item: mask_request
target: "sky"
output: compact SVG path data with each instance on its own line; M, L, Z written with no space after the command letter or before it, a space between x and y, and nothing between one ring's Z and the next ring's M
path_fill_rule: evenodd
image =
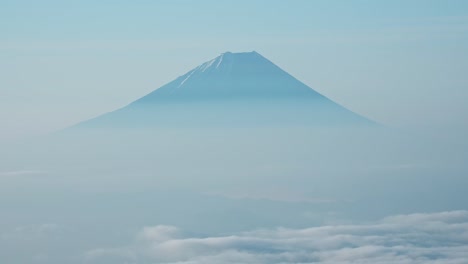
M225 51L256 51L314 89L355 112L392 127L436 126L467 127L468 76L466 72L468 63L468 2L460 0L438 1L299 1L63 1L17 1L1 0L0 5L0 81L0 140L9 140L51 132L124 106Z
M10 263L54 264L59 263L318 263L465 263L468 256L467 134L468 92L468 0L432 0L318 0L158 1L120 0L42 1L0 0L0 259ZM124 106L227 51L238 52L255 50L312 88L340 104L383 125L378 127L310 126L305 125L257 126L203 126L199 123L124 129L69 130L46 137L41 136Z

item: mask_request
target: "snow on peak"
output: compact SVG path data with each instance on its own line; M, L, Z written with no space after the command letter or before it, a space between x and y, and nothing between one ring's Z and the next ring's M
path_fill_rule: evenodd
M268 64L272 65L269 61L255 51L247 52L238 52L234 53L229 51L222 53L219 56L200 65L189 72L182 76L178 85L177 88L184 86L189 80L201 74L212 73L229 73L235 68L239 68L239 64L242 67L257 67L261 66L260 68L265 66L265 61Z
M223 64L224 63L232 63L232 60L236 58L248 57L253 58L255 58L250 55L253 55L258 58L263 56L258 56L259 54L258 53L254 51L250 52L241 52L235 53L228 51L223 53L222 53L217 57L200 65L195 69L202 72L206 72L204 71L219 69Z
M201 65L199 69L203 72L210 68L213 64L218 58L214 58L216 59L213 59Z
M217 58L220 58L218 60L218 62L216 66L217 69L220 65L223 59L224 54L223 54Z

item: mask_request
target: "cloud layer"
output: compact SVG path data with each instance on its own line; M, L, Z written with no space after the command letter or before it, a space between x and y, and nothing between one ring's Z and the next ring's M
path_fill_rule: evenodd
M448 264L465 263L468 258L468 211L451 211L438 213L401 215L385 218L377 222L357 225L343 225L325 226L302 229L279 228L270 230L259 230L235 234L209 237L199 237L191 236L172 226L144 227L136 237L132 245L121 248L104 248L92 250L85 254L86 263L279 263L378 263L427 263Z

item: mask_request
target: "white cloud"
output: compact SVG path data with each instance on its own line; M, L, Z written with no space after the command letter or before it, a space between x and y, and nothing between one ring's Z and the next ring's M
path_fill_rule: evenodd
M468 211L452 211L437 213L402 215L387 217L378 222L358 225L335 225L298 229L279 228L271 230L260 230L222 236L204 237L194 237L185 235L175 227L165 226L146 227L137 235L133 245L123 248L97 249L86 253L88 263L105 263L107 259L113 259L114 263L124 263L128 261L135 263L271 263L372 263L380 264L389 263L417 263L450 264L465 263L468 258ZM117 256L121 262L115 262Z

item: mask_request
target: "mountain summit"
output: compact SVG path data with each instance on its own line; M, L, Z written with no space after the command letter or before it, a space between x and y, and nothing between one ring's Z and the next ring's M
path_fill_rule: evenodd
M78 126L99 127L174 126L234 125L234 126L271 124L278 125L294 124L299 125L313 125L372 124L373 122L348 110L315 91L286 72L258 53L254 51L250 52L236 53L226 52L217 57L198 66L181 76L141 98L118 110L85 122Z
M194 100L218 98L218 99L225 98L233 99L238 98L268 98L313 97L322 97L322 96L287 73L257 52L252 52L236 53L226 52L215 58L202 64L176 79L137 101L134 103L153 103L154 101L169 100Z

